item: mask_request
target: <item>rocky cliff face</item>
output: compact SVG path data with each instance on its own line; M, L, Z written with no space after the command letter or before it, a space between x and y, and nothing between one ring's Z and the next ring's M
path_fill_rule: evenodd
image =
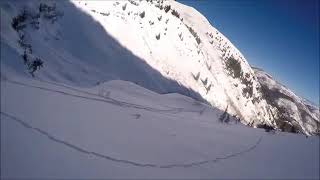
M198 12L194 9L174 1L130 1L5 1L1 2L1 48L3 52L1 56L1 74L8 76L13 73L30 76L30 74L36 78L56 81L79 86L92 86L97 83L117 79L131 81L151 90L162 93L169 93L176 92L202 100L238 118L241 122L255 127L263 125L287 130L313 134L319 130L319 115L312 115L311 110L314 114L319 111L305 107L300 119L296 121L299 126L290 121L283 118L285 113L289 109L282 109L277 100L263 82L260 76L250 66L245 58L222 33L217 30ZM41 69L36 68L39 62L43 63Z
M257 68L254 68L255 73L261 85L262 89L263 96L270 105L277 109L278 118L275 119L276 123L276 127L282 130L289 132L299 132L311 135L319 134L320 125L319 118L319 107L317 107L311 103L295 94L289 89L280 83L273 79L273 77L268 74L261 69Z

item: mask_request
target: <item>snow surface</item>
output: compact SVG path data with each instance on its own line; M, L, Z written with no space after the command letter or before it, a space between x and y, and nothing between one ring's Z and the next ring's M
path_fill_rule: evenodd
M37 14L40 2L51 5L55 3L57 11L64 14L53 23L40 15L39 21L39 29L35 29L29 24L21 31L25 36L26 42L32 46L33 52L32 56L39 57L44 60L44 68L35 73L36 78L64 83L82 87L91 87L97 83L113 80L124 80L136 83L148 89L161 93L179 93L206 101L213 106L223 110L228 106L228 113L235 115L244 123L252 125L263 123L273 125L272 117L276 110L267 104L256 89L260 84L255 80L253 71L239 51L197 11L174 1L154 2L139 1L137 6L125 1L45 1L29 0L27 1L1 1L1 24L1 48L3 52L1 56L2 74L9 74L13 72L24 76L30 76L22 62L23 49L18 45L19 33L15 32L11 26L12 19L25 7L30 14ZM249 75L247 81L252 82L252 96L244 96L243 89L247 87L237 78L233 78L226 69L225 64L227 57L235 56L240 63L242 72ZM193 28L201 40L200 45L187 27ZM156 6L170 5L171 10L167 13ZM171 14L173 9L180 13L180 19ZM261 98L259 102L253 103L253 98ZM145 12L145 18L140 17L141 12ZM160 40L155 39L160 33Z
M26 67L22 62L22 57L24 50L17 42L23 34L25 43L30 45L32 50L29 56L35 58L41 58L44 62L44 67L35 73L37 79L53 81L80 87L92 87L96 84L113 80L121 80L130 81L150 90L160 93L178 93L189 96L207 103L223 111L227 109L228 113L237 117L244 123L254 127L261 124L266 124L277 129L281 129L276 121L281 115L277 108L273 106L264 99L260 90L261 86L254 72L246 60L233 44L207 21L205 17L194 9L174 1L139 1L130 3L134 1L55 1L28 0L24 1L1 1L1 60L1 74L9 76L17 75L24 76L30 76ZM29 15L24 23L27 26L17 33L11 26L12 19L22 12L24 8ZM61 15L54 21L45 17L45 13L38 11L40 3L57 8L53 12ZM313 123L306 125L300 122L302 133L313 135L320 128ZM228 68L229 59L233 59L240 64L234 69ZM240 77L233 77L233 71L240 71ZM165 13L164 6L171 6L170 12ZM180 14L179 18L172 14L173 10ZM33 27L33 23L39 23L38 29ZM197 43L197 38L201 39L201 43ZM142 19L141 13L145 14Z
M319 138L314 136L307 138L303 136L287 133L268 133L261 129L254 129L235 123L233 117L229 124L219 122L218 118L224 113L184 96L175 94L165 95L157 94L129 82L121 81L112 81L89 89L77 88L66 85L20 78L1 78L1 178L8 178L181 178L259 178L263 177L274 178L319 178ZM107 97L100 93L101 89L109 92Z
M276 127L274 119L278 114L276 108L267 103L258 89L261 88L255 73L238 50L196 10L173 1L156 2L136 1L137 5L124 1L59 1L28 0L24 1L0 1L1 17L1 178L179 178L250 178L257 179L262 177L275 178L319 179L319 137L310 137L280 132L266 132L262 129L254 129L237 122L240 117L242 123L252 126L259 124L267 124ZM24 49L18 42L23 34L26 42L32 47L32 53L27 54L31 58L41 58L44 62L44 67L36 71L33 79L22 59ZM12 19L22 12L23 7L31 16L23 24L27 26L17 33L11 26ZM36 19L40 3L48 4L62 14L54 21L42 14ZM243 77L235 78L226 67L229 57L235 58L240 64ZM180 13L180 19L172 15L172 9L167 14L156 5L169 5ZM304 134L311 134L319 128L306 122ZM187 27L192 28L201 39L200 45ZM33 21L39 22L39 30L32 26ZM252 89L252 94L244 93L244 88ZM307 106L311 113L316 113L317 109ZM141 18L139 14L145 11L145 17Z

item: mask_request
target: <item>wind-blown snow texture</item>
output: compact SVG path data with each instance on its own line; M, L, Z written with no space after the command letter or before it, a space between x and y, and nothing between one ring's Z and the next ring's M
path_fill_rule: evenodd
M238 121L251 126L270 127L287 131L301 132L310 135L319 133L319 110L276 82L260 71L253 70L238 50L196 10L173 1L56 1L27 0L29 1L1 1L1 176L7 178L29 177L76 178L193 178L255 178L262 177L285 178L319 178L319 139L315 137L306 138L300 135L281 133L272 134L242 126Z

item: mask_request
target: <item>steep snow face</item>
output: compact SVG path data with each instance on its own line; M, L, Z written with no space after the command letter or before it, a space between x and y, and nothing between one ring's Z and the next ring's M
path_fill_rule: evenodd
M279 119L276 119L277 127L284 130L291 132L304 132L307 134L320 134L319 108L313 105L295 94L289 89L280 83L275 80L268 74L262 70L258 68L254 68L255 73L258 79L262 86L262 90L264 97L273 107L277 108L279 116Z
M261 91L261 86L249 64L239 51L195 9L173 1L56 1L42 1L1 1L1 10L1 69L2 75L21 74L29 76L28 70L32 72L36 78L51 80L79 86L90 86L101 82L120 79L134 82L148 89L161 93L176 92L206 101L212 105L237 117L244 123L253 126L261 124L277 127L276 121L279 117L278 109L265 100ZM25 8L25 17L16 25L11 24L13 19L22 16ZM44 62L44 66L39 70L33 65L40 60Z
M259 93L259 84L254 78L253 72L248 64L241 54L223 35L210 25L206 19L194 9L173 1L166 1L150 2L144 1L134 4L126 2L107 2L95 1L86 3L82 2L74 3L79 7L90 14L101 23L110 34L114 37L124 46L131 50L134 54L143 59L151 66L159 71L163 76L176 81L180 84L197 92L212 105L221 109L228 109L228 112L237 116L246 123L251 125L263 123L272 125L272 114L274 114L274 109L267 104L261 97ZM109 16L104 16L100 13L109 13ZM126 31L130 28L133 31Z

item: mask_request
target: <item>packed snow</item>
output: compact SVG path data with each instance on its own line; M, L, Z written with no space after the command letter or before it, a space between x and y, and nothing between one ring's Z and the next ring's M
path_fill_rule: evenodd
M2 78L1 86L1 178L8 178L181 178L257 178L261 177L276 178L319 178L319 138L314 136L309 138L296 134L273 132L266 132L262 129L253 129L237 123L235 119L231 117L229 123L220 123L219 118L223 112L184 96L176 94L161 95L150 91L129 82L121 81L111 81L89 89L77 88L62 84L19 78ZM107 92L108 96L101 94L102 91Z

